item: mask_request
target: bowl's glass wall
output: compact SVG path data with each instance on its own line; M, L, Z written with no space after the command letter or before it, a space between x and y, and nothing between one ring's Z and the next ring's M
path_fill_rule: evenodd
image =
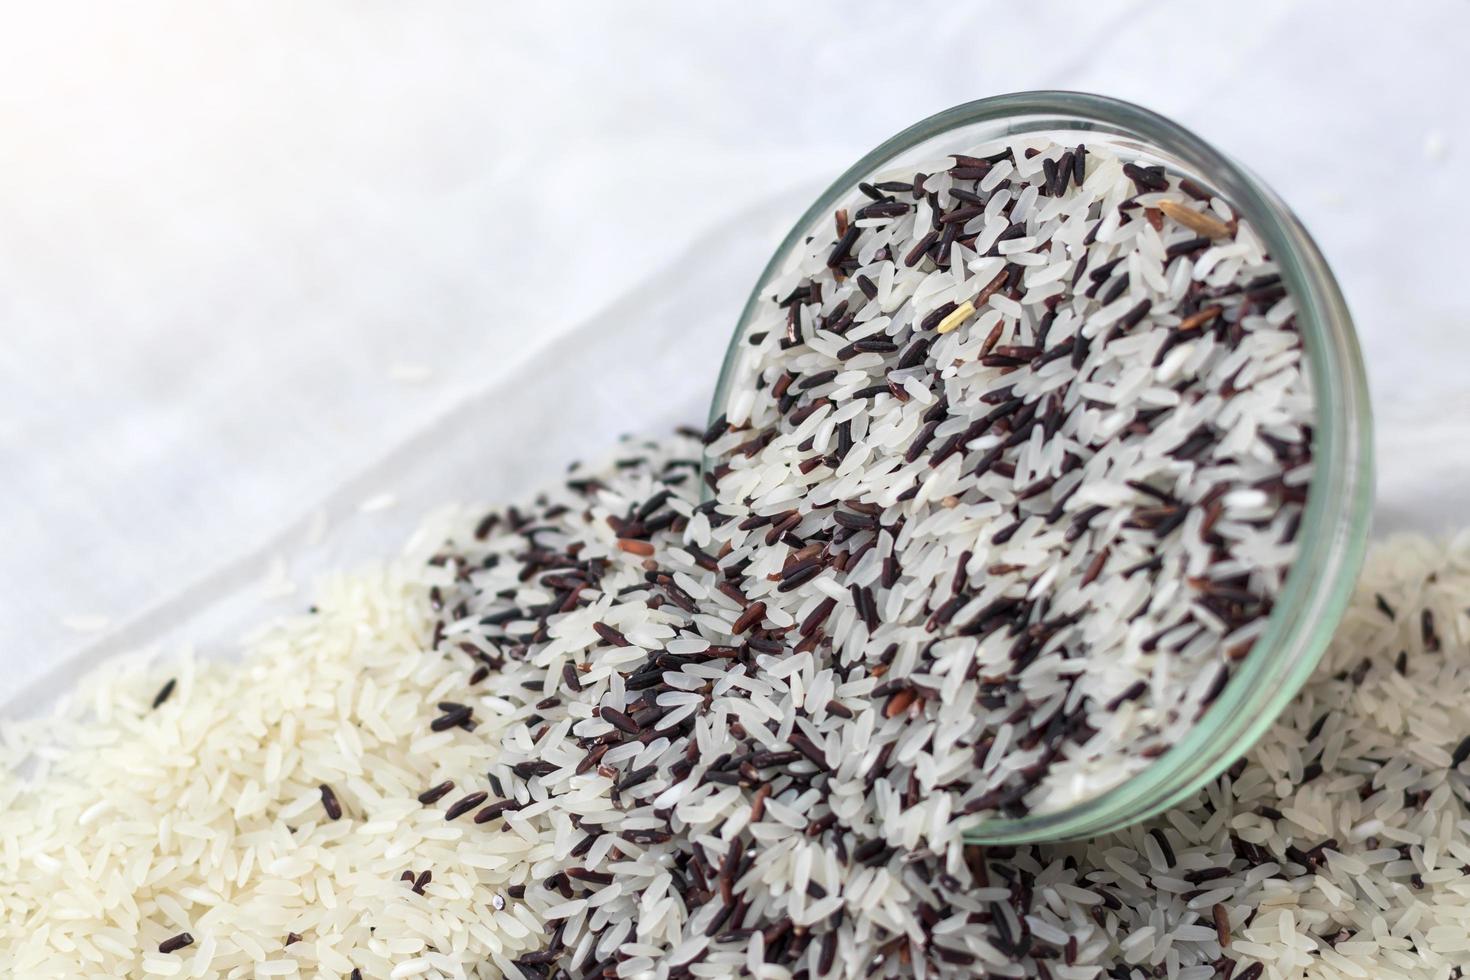
M1285 205L1261 182L1194 135L1161 116L1125 102L1078 93L1038 92L996 97L962 105L928 118L882 144L843 174L800 219L770 261L747 303L725 359L710 418L723 412L743 332L760 304L765 284L784 264L792 247L819 226L825 227L832 210L871 174L960 151L1003 136L1051 134L1061 141L1108 144L1126 155L1163 164L1214 189L1249 221L1267 244L1295 301L1319 411L1314 439L1315 471L1299 536L1300 555L1288 577L1267 628L1224 691L1186 738L1125 785L1061 811L979 823L970 836L981 843L1016 843L1084 837L1115 830L1181 802L1233 763L1264 733L1312 672L1345 608L1361 564L1368 532L1372 491L1371 420L1361 357L1347 307L1317 247Z

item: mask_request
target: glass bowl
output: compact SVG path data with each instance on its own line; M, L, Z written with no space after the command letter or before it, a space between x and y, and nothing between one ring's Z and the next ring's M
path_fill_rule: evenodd
M976 843L1007 844L1073 839L1107 833L1146 819L1185 800L1238 759L1266 731L1312 673L1345 609L1365 553L1372 499L1372 427L1364 368L1349 312L1322 254L1294 215L1259 179L1177 123L1130 103L1085 93L1041 91L1004 95L963 104L926 118L882 143L847 170L805 212L775 252L746 303L725 358L710 414L711 422L725 410L744 332L758 309L766 283L777 276L805 236L827 226L832 211L869 175L1008 136L1049 135L1064 143L1086 139L1165 166L1214 190L1251 224L1266 243L1298 307L1297 317L1317 401L1318 416L1314 432L1315 469L1298 538L1300 550L1264 631L1220 695L1186 737L1142 771L1114 789L1056 811L979 822L966 836Z

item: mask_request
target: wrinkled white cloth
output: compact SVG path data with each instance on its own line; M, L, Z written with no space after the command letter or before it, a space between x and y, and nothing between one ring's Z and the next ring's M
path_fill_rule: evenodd
M713 19L699 6L643 3L560 8L446 3L34 5L12 18L0 43L0 659L12 710L34 707L90 658L168 637L221 648L240 625L308 601L286 585L333 564L393 552L427 508L449 500L501 498L552 478L572 458L607 452L614 435L702 421L728 333L771 248L823 184L881 140L928 113L982 95L1040 87L1082 88L1135 100L1177 118L1263 176L1301 215L1332 262L1359 323L1378 419L1379 529L1460 525L1470 469L1470 312L1461 235L1470 224L1470 109L1460 93L1456 39L1470 30L1470 7L1451 0L1403 5L1388 24L1375 7L1263 0L1194 9L1156 2L1079 4L1044 20L1025 5L911 3L899 8L753 2Z

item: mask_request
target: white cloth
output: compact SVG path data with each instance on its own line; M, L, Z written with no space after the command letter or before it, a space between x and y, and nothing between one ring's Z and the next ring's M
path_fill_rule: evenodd
M1457 525L1470 471L1470 310L1464 268L1470 117L1456 71L1470 8L1451 0L1400 5L1389 23L1371 5L1254 0L1223 10L1158 2L1074 4L1045 18L1029 5L911 3L896 7L749 2L714 19L701 5L362 4L342 2L31 6L13 16L0 43L0 597L5 691L31 708L86 659L165 636L217 644L265 610L304 605L300 594L264 606L258 582L281 553L293 575L394 550L426 508L449 499L497 499L552 478L570 458L604 452L617 431L655 432L703 417L724 344L746 294L776 241L823 184L875 144L920 117L963 100L1010 90L1066 86L1128 97L1175 117L1261 174L1299 213L1332 262L1359 322L1379 418L1379 528ZM357 505L388 492L397 504L363 515ZM306 544L317 513L332 527L322 544Z

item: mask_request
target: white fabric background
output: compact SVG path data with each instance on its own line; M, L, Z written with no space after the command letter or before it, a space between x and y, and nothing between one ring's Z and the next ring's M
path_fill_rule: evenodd
M1450 0L1394 6L1324 2L1009 4L408 4L323 2L14 5L0 41L0 693L20 699L64 683L74 661L169 634L214 643L263 609L258 582L281 553L292 576L392 549L436 501L497 498L549 479L568 459L604 451L617 431L655 431L703 417L725 339L772 246L825 182L886 136L933 111L979 96L1042 86L1085 89L1132 99L1175 117L1261 174L1300 213L1333 264L1360 325L1379 421L1379 529L1459 525L1470 466L1470 294L1466 294L1470 115L1460 73L1470 6ZM359 502L392 492L390 509L360 515Z

